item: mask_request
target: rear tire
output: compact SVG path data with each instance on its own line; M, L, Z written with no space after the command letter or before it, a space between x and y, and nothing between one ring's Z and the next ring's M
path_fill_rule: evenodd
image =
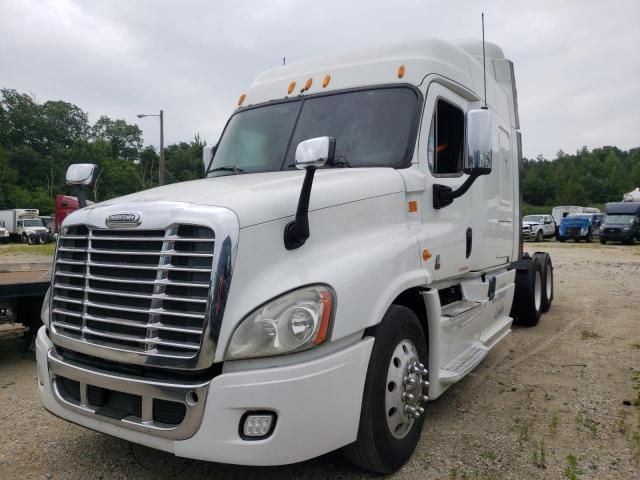
M516 271L516 282L513 305L515 312L514 323L525 326L534 326L538 324L542 310L542 266L538 257L535 255L526 261L526 266L523 266Z
M563 243L564 243L566 239L564 238L566 237L561 236L557 238L559 239L558 240Z
M603 238L600 238L600 242L602 245L606 245L607 242L608 241Z
M550 255L545 252L536 252L536 255L539 259L542 269L542 291L541 312L546 313L550 309L553 298L554 279L553 274L553 267Z
M423 330L418 318L412 310L403 306L392 305L385 315L382 321L375 329L375 341L369 362L363 396L361 413L357 441L343 448L343 453L350 462L364 469L374 472L384 474L396 471L412 456L420 437L425 415L414 418L394 407L389 408L391 401L411 402L412 400L405 401L401 394L410 389L419 407L426 388L421 385L423 377L415 377L417 385L406 387L403 381L390 381L389 375L395 374L394 369L398 369L397 373L401 378L407 368L404 364L416 356L416 360L426 363L428 356L427 347ZM413 356L407 356L406 346L415 348Z

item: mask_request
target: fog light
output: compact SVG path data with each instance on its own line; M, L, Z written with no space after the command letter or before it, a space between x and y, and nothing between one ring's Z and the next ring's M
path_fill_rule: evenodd
M272 432L275 425L276 417L275 413L269 412L249 412L243 416L241 433L247 439L262 439L268 437Z

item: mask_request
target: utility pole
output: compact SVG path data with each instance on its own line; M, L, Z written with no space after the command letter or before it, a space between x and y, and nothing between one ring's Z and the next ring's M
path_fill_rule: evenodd
M139 118L152 117L159 117L160 123L160 140L159 163L158 175L159 181L159 185L164 185L165 181L165 170L164 147L164 129L163 110L160 110L159 114L138 114L137 117Z
M159 185L164 185L165 181L165 170L164 147L164 139L163 116L163 110L160 110L159 119L160 117L160 149L159 172Z

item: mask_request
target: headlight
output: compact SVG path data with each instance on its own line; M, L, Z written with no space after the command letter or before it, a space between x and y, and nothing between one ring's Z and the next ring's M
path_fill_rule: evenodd
M623 231L630 231L631 229L631 227L629 226L625 226L623 229Z
M585 234L587 233L588 229L587 227L581 227L581 234Z
M319 285L301 288L285 294L267 303L253 312L240 322L232 336L225 356L226 360L276 355L294 352L321 345L328 337L335 301L335 294L330 287Z

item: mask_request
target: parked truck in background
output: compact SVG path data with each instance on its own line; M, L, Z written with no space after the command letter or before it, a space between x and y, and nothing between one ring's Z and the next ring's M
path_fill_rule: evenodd
M10 237L8 230L2 226L0 225L0 242L1 244L5 244L9 243Z
M610 241L618 241L630 244L640 241L640 202L625 201L623 202L610 202L605 205L605 210L606 214L600 230L600 241L603 245Z
M39 217L39 213L38 209L10 209L6 210L0 210L0 226L4 227L9 233L10 240L19 241L26 244L47 243L51 241L51 235Z
M563 218L567 216L567 215L589 213L601 213L599 209L595 207L569 206L557 206L552 209L552 214L554 221L556 225L556 237L558 238L559 231L559 227Z
M302 461L342 447L353 463L375 472L394 472L411 456L420 437L429 404L476 367L511 328L513 320L533 327L553 299L553 271L549 254L522 255L520 237L520 185L521 143L513 65L495 44L486 44L486 104L483 94L482 41L469 40L452 43L428 40L372 49L278 67L261 74L241 98L216 147L204 150L205 179L156 188L80 209L67 217L61 227L50 290L42 310L43 325L37 336L38 383L45 408L61 418L95 430L189 458L248 465L276 465ZM89 166L76 165L68 175L69 183L90 184Z
M547 238L552 238L556 235L557 227L553 218L551 215L528 215L523 217L522 222L522 240L533 240L540 242Z

